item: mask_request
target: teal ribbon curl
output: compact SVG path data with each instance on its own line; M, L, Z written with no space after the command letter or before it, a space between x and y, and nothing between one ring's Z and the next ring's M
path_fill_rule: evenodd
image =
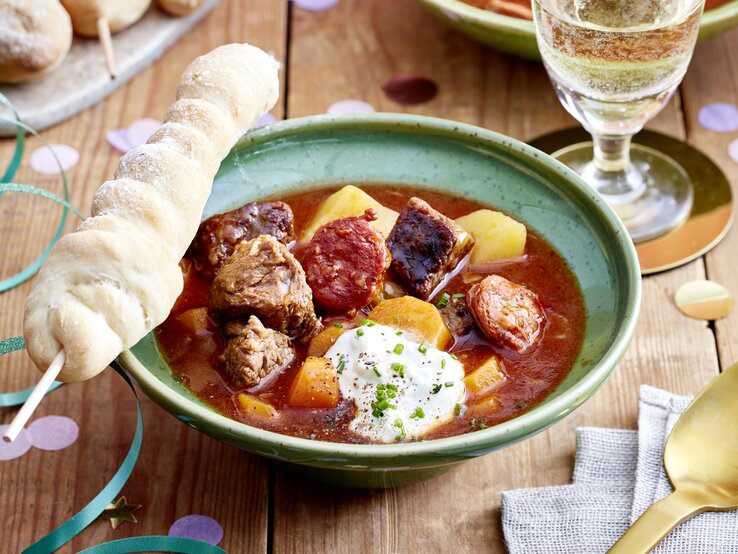
M23 269L10 277L0 281L0 293L13 288L26 281L38 271L54 245L59 239L63 233L68 211L71 207L69 199L68 181L62 165L55 152L50 148L51 153L59 168L63 186L64 195L63 199L44 190L33 187L28 188L36 189L34 193L59 202L64 207L59 223L53 236L43 251L36 259ZM18 185L10 183L19 168L23 155L26 132L30 133L44 142L36 131L21 121L13 106L4 94L0 93L0 103L8 108L15 115L13 120L0 116L0 120L15 124L17 130L15 149L9 166L0 180L0 198L6 192L33 192L24 188L29 186L23 186L19 189L11 188ZM75 214L84 219L77 211L73 210Z

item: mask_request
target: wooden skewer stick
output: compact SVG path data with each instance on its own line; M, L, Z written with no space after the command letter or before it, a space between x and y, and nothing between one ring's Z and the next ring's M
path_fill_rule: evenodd
M7 442L13 442L26 424L37 407L59 374L66 360L66 354L63 347L51 363L48 368L39 381L24 404L11 422L2 439Z
M107 19L103 18L97 18L97 24L98 34L105 57L106 63L111 79L115 79L117 76L117 70L113 48L110 29Z

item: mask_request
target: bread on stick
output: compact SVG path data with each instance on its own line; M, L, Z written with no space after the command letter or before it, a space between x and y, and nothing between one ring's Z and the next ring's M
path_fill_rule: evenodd
M231 43L196 59L185 71L177 87L177 100L168 110L163 126L145 144L127 153L121 160L113 180L103 184L93 198L91 216L56 244L42 267L26 303L24 329L28 352L38 368L44 371L62 347L66 352L66 361L58 379L68 382L87 380L102 371L119 353L133 345L167 317L184 284L178 264L195 234L218 167L237 139L276 103L279 89L277 61L256 47Z
M188 15L197 9L205 0L158 0L158 4L161 9L171 15L176 16L184 16Z
M69 16L58 0L0 0L0 82L9 83L25 82L36 78L56 67L64 58L70 49L72 40L72 26Z
M107 21L111 33L116 33L123 30L138 21L150 5L151 0L60 0L71 17L74 32L83 37L93 38L98 36L98 20L103 19Z

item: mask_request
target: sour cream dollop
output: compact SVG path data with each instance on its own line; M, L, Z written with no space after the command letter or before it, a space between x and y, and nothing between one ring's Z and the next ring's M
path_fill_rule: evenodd
M370 324L345 331L325 355L339 371L338 379L341 396L354 401L357 409L356 415L350 424L351 431L373 440L387 443L420 438L436 427L452 419L465 397L463 365L450 354L425 343L418 343L404 337L401 331L379 324Z

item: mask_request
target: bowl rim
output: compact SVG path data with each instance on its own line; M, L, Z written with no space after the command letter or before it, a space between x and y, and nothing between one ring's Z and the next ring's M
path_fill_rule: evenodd
M500 29L513 30L519 33L535 37L534 21L506 15L476 7L459 0L419 0L420 2L432 6L441 11L445 10L462 16L467 20L481 25ZM708 27L727 19L738 17L738 0L730 0L721 6L703 12L700 23L700 28Z
M313 455L352 458L360 457L383 459L468 452L471 457L487 451L502 443L507 445L543 430L574 410L593 395L617 366L625 353L636 327L641 300L641 277L636 250L622 222L601 197L574 172L553 158L529 145L505 135L476 126L445 119L406 114L372 113L343 115L317 115L287 120L250 130L234 147L282 139L286 136L319 130L335 131L364 129L421 134L468 142L472 139L476 144L498 151L504 146L507 153L532 165L539 173L558 173L571 184L563 192L572 199L584 204L601 223L611 227L613 244L623 253L627 311L623 320L608 349L596 365L573 386L545 404L539 404L521 415L486 429L460 435L419 442L388 444L360 444L338 443L295 437L261 429L231 419L211 409L203 407L173 391L146 369L128 349L117 360L124 369L130 373L141 390L159 405L171 408L175 415L182 415L261 444L307 452Z

